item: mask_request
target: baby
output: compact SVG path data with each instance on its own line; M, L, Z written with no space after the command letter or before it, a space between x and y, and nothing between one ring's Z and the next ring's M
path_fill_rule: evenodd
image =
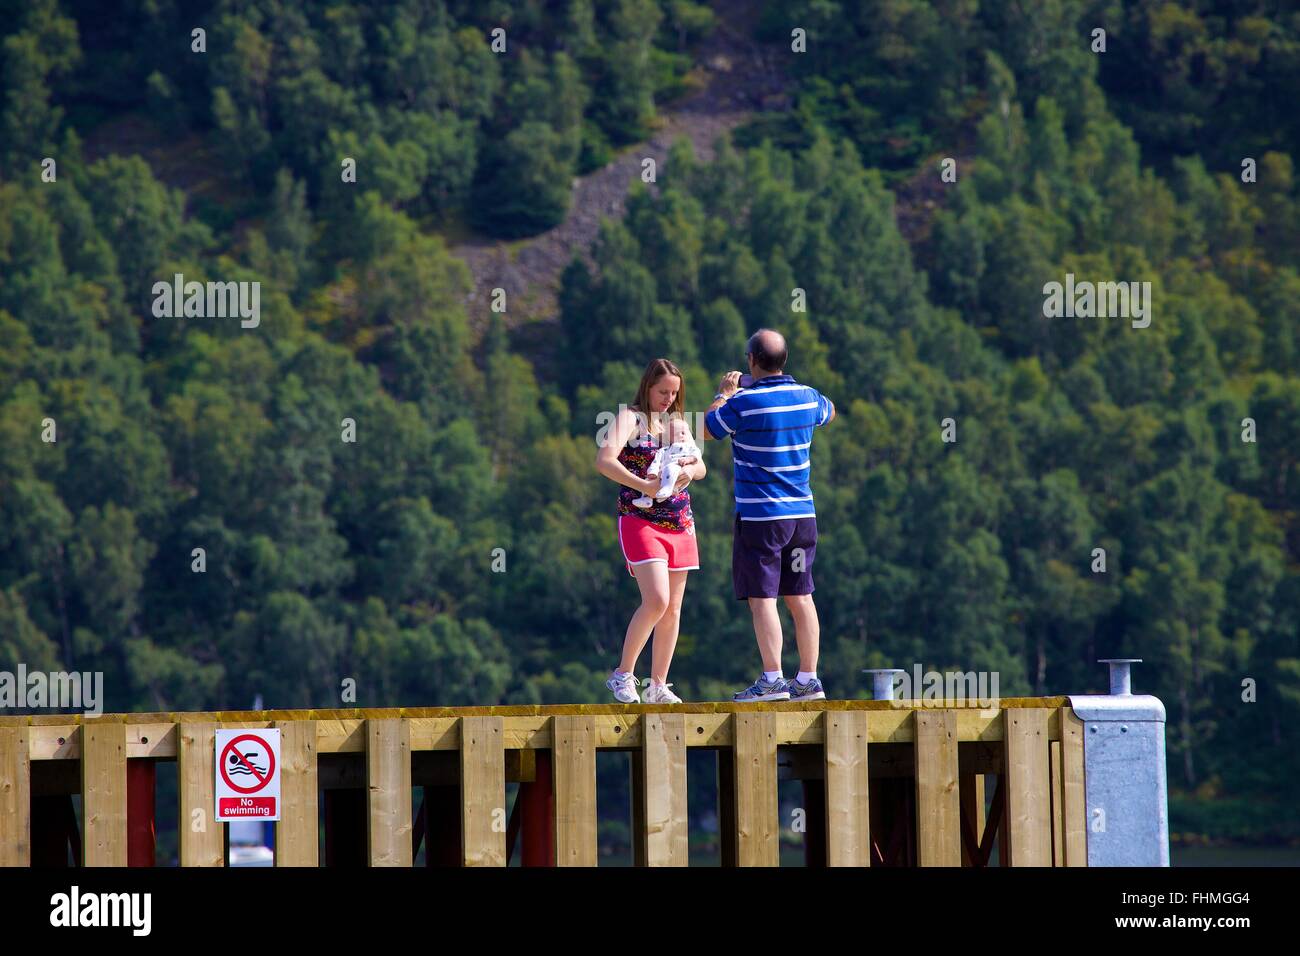
M643 509L651 507L656 500L661 501L671 496L683 466L679 463L682 458L701 458L700 449L691 439L686 422L680 419L672 419L667 423L666 430L670 444L660 447L647 469L647 477L660 477L660 487L654 498L644 495L633 500L632 504Z

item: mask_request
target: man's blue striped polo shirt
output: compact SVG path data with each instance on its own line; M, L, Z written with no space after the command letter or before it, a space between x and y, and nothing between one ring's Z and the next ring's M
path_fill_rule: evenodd
M736 511L742 520L770 520L816 517L809 482L809 454L814 428L827 423L833 405L815 389L795 382L792 376L783 374L761 378L750 387L734 393L723 405L707 414L704 424L714 439L732 438Z

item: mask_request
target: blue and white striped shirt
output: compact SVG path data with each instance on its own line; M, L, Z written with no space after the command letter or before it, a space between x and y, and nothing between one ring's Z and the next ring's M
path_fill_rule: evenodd
M809 452L814 428L826 423L832 413L832 403L813 388L796 383L793 377L785 374L761 378L749 388L736 392L722 406L706 414L705 425L713 439L732 438L736 511L742 520L774 520L816 516L809 481Z

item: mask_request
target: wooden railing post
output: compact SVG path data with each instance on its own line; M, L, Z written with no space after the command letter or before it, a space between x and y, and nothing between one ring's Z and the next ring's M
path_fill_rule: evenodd
M735 822L737 866L780 866L777 789L777 747L775 714L771 712L739 712L734 714Z
M1001 846L1004 854L1001 862L1003 866L1050 866L1052 862L1048 753L1048 711L1041 708L1006 708L1003 712L1005 732L1004 737L1007 813Z
M868 760L868 711L827 711L824 716L825 739L826 863L830 866L870 866L870 814Z
M961 850L959 774L956 714L953 710L929 710L922 708L915 710L915 741L914 745L917 841L917 861L920 866L961 866Z
M0 727L0 867L31 866L31 766L28 744L28 726L16 722Z
M312 720L280 720L273 724L281 733L281 818L275 825L275 866L280 867L319 867L319 827L316 722Z
M179 803L179 853L181 866L225 866L224 848L224 826L215 820L215 733L217 725L211 722L181 722L176 725Z
M596 814L596 732L594 719L589 716L557 716L552 719L552 737L554 761L556 860L557 866L593 866L597 865Z
M1084 758L1083 746L1084 722L1076 715L1070 706L1061 707L1061 754L1062 772L1061 793L1064 853L1063 865L1071 867L1087 866L1087 821L1085 801Z
M506 866L504 721L500 716L461 717L461 781L460 790L461 812L460 826L463 866Z
M127 784L126 725L119 720L89 720L82 724L81 755L83 811L83 857L85 866L105 866L122 867L127 865Z
M641 777L644 833L634 834L634 839L643 840L646 866L688 866L687 770L686 764L685 715L678 713L647 713L641 718L643 771Z
M403 717L366 720L367 815L368 821L368 861L371 866L412 867L412 792L409 723Z

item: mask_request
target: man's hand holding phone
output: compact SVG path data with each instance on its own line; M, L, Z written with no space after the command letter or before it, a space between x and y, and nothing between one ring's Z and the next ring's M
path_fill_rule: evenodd
M728 398L732 395L740 388L746 387L743 383L744 379L750 377L738 371L733 370L728 372L723 375L718 388L718 395L724 398Z

